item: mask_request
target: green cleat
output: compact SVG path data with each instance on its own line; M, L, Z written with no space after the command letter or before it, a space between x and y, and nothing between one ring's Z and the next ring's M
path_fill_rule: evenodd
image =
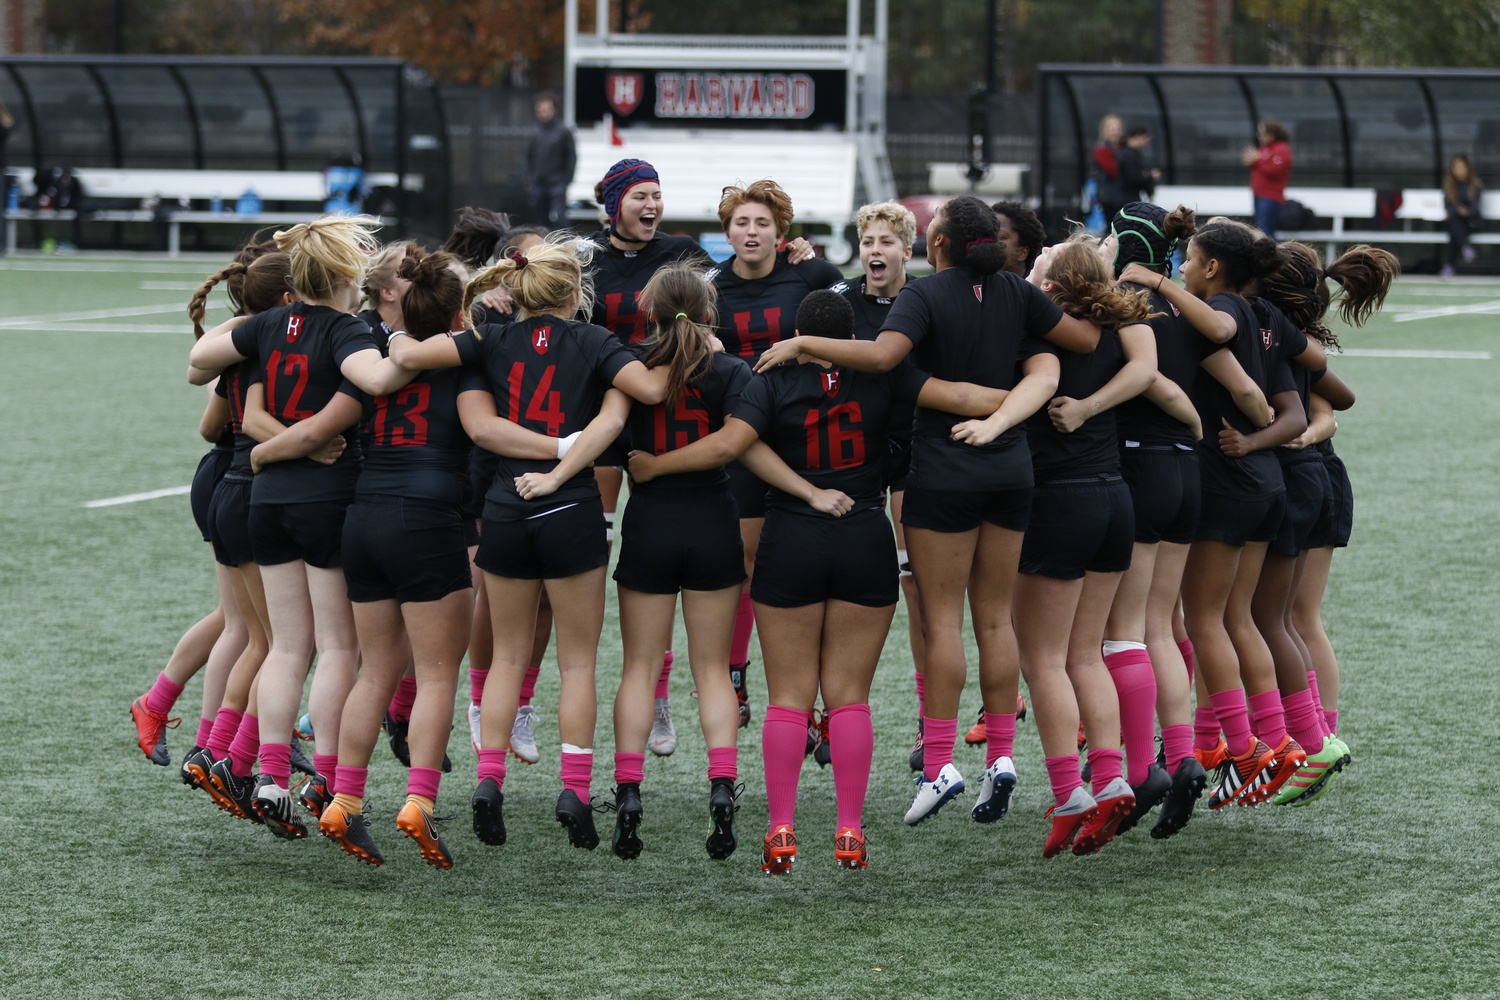
M1276 794L1272 804L1281 805L1293 804L1307 805L1323 794L1334 775L1343 769L1351 760L1347 747L1335 738L1327 737L1317 753L1308 755L1304 762Z

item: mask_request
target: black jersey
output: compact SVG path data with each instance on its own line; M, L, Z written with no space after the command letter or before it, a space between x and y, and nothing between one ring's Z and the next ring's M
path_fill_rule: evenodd
M763 278L749 279L739 277L733 270L734 257L706 273L718 291L719 324L717 332L728 353L741 357L753 365L768 348L794 335L796 313L802 301L811 291L826 288L842 280L842 272L827 261L814 259L792 266L784 252L778 252L771 273Z
M554 438L581 431L598 413L605 392L632 357L606 329L545 314L501 327L489 326L455 336L454 341L467 368L459 391L484 390L494 394L499 415L525 428ZM599 496L591 469L585 469L541 502L524 501L516 492L513 479L529 472L548 472L556 466L556 460L531 460L501 457L486 496L484 518L497 521L518 520Z
M357 317L326 306L296 303L258 314L230 334L239 353L256 360L258 379L265 383L266 411L288 427L309 418L327 406L337 392L351 390L339 368L353 353L379 348L367 324ZM362 455L358 445L352 440L334 465L324 465L307 458L271 464L256 477L252 503L298 503L345 500L352 497Z
M866 293L866 276L853 279L842 280L831 286L832 290L842 295L850 302L854 315L854 335L856 339L874 341L883 329L892 304L895 300L895 296L877 296ZM893 412L890 423L890 436L906 442L911 440L916 408L915 404L899 403ZM913 282L909 281L903 290Z
M687 385L676 401L653 406L633 404L628 430L635 447L654 456L685 447L722 428L726 417L732 412L745 386L751 381L753 373L749 365L737 358L716 352L707 373ZM661 477L632 487L633 493L665 488L679 489L726 485L730 479L723 467ZM644 345L633 350L636 357L644 358L646 351Z
M914 344L911 360L918 368L940 378L1011 390L1022 378L1021 363L1035 354L1053 352L1042 338L1062 320L1062 310L1036 287L1006 271L982 277L968 268L950 268L906 287L892 306L884 327L907 336ZM1014 427L983 448L950 440L951 427L965 418L917 407L909 487L953 491L985 491L1029 487L1032 482L1031 461L1024 428Z
M1272 383L1268 395L1279 392L1296 391L1305 415L1310 418L1310 398L1312 385L1322 373L1315 373L1293 360L1307 350L1308 337L1271 302L1260 298L1251 298L1251 303L1261 327L1261 342L1267 365L1273 366ZM1273 452L1283 465L1309 461L1319 457L1306 450L1290 450L1278 447Z
M1097 413L1069 434L1056 430L1045 407L1028 418L1026 429L1037 483L1120 473L1120 461L1114 408ZM1098 391L1118 373L1126 362L1118 330L1104 329L1095 352L1086 355L1060 351L1060 379L1057 395L1081 400Z
M387 345L390 337L394 331L384 320L376 309L367 309L357 314L358 318L366 323L375 339L377 347L381 350L383 355L387 353Z
M754 377L741 393L732 415L749 423L786 464L818 488L841 490L856 502L852 512L880 507L883 496L883 465L891 411L897 402L913 403L929 376L905 361L890 372L878 375L822 366L811 362L775 368ZM768 496L768 506L781 507L797 513L827 518L805 503L773 488Z
M611 244L608 231L600 231L589 238L595 245L589 267L595 294L595 299L590 321L611 331L627 346L637 345L646 341L649 326L646 313L639 308L640 295L650 278L662 267L681 262L710 267L713 261L695 239L685 236L659 235L638 250L622 250Z
M1203 492L1252 499L1273 495L1285 487L1279 463L1273 454L1264 450L1251 453L1241 458L1230 458L1221 451L1217 438L1225 420L1242 434L1249 435L1257 430L1235 403L1229 392L1207 372L1200 370L1190 391L1204 430L1204 438L1196 446L1200 459L1201 480ZM1264 335L1249 301L1238 295L1223 293L1210 297L1208 305L1235 318L1236 334L1227 344L1221 345L1204 338L1200 346L1201 360L1223 349L1230 350L1248 375L1268 398L1273 394L1273 369L1269 368L1261 339L1271 337L1269 330Z
M246 395L258 367L256 360L247 360L231 366L222 372L215 386L215 393L227 401L230 417L228 426L232 439L234 454L230 467L232 471L242 471L248 475L252 469L250 455L257 442L244 432L243 424L245 409Z
M1160 314L1149 320L1155 338L1158 370L1164 378L1171 380L1186 393L1191 393L1202 356L1204 338L1169 301L1156 290L1149 290L1151 312ZM1191 428L1168 414L1142 394L1122 403L1117 409L1117 426L1122 447L1172 448L1179 444L1191 447L1194 442ZM1205 425L1205 436L1210 432Z
M467 475L470 442L459 421L457 402L461 372L457 368L422 372L407 385L390 394L367 401L365 424L370 440L356 490L357 497L382 494L421 499L456 505L460 501Z

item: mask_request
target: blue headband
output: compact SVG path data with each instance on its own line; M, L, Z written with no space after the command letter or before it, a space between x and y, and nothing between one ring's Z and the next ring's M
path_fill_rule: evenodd
M621 199L631 187L644 182L659 182L659 177L655 168L648 162L638 159L623 159L610 168L602 182L604 209L611 223L617 222Z

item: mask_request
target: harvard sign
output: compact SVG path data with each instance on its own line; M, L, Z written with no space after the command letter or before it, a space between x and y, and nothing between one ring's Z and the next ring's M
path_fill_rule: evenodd
M696 126L715 124L740 126L756 123L792 127L843 125L847 76L839 71L678 70L609 68L582 66L577 69L577 123L581 126L593 125L607 113L623 124L639 122L691 122Z

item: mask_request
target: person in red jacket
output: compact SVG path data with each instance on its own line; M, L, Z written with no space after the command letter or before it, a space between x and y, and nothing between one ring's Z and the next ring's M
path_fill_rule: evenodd
M1281 208L1286 201L1285 192L1292 168L1292 156L1289 144L1289 134L1283 125L1273 120L1264 120L1257 128L1258 148L1246 147L1242 152L1242 160L1250 169L1250 184L1254 200L1255 225L1268 236L1275 237Z

